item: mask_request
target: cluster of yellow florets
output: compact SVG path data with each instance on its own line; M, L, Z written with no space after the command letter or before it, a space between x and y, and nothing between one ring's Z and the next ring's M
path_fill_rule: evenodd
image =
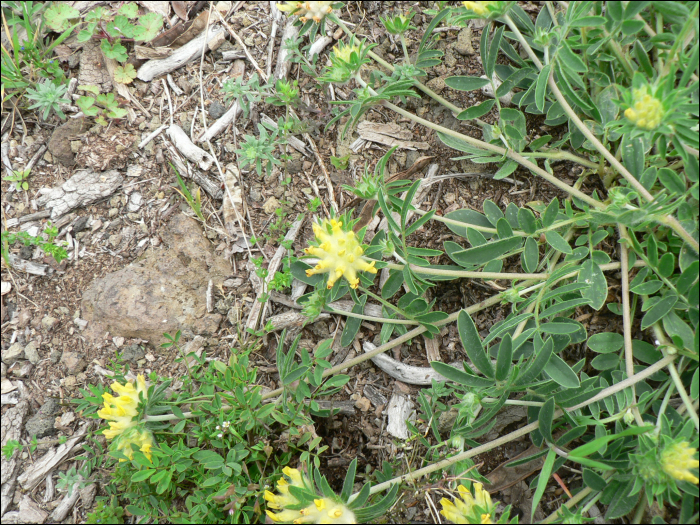
M648 86L632 90L633 100L632 106L625 110L624 115L638 127L647 130L653 130L657 128L661 122L664 115L664 109L661 101L649 93L649 89Z
M453 502L444 497L440 502L443 508L440 512L446 519L454 523L461 524L489 524L494 523L493 518L495 511L495 507L488 492L484 490L482 483L475 483L475 492L474 496L464 485L459 485L458 488L460 498L455 498Z
M342 45L341 43L341 47L335 46L333 48L333 52L335 57L346 63L350 62L351 55L353 51L359 56L360 54L360 50L358 46Z
M108 421L110 428L103 431L103 435L110 440L115 440L117 450L121 450L130 460L133 456L132 443L137 445L147 458L151 460L151 448L154 443L152 433L144 428L138 428L138 422L136 418L138 414L139 394L147 395L147 388L144 376L138 375L135 387L131 381L125 385L114 382L110 388L120 396L116 397L108 393L103 393L104 407L97 412L98 416Z
M266 510L267 516L275 522L289 522L297 524L306 523L356 523L354 514L344 505L329 498L322 498L314 499L313 504L298 510L289 507L299 506L300 502L290 491L290 485L308 491L312 491L313 487L309 479L296 469L285 467L282 472L290 479L291 483L282 477L277 483L278 495L266 490L264 497L270 508L281 511L276 513Z
M700 466L700 462L694 457L698 450L690 447L688 442L684 441L668 445L661 454L661 465L664 472L668 475L678 480L692 482L690 483L699 484L700 479L689 470L696 469Z
M479 16L486 16L490 14L489 5L494 4L494 1L464 1L463 4L466 8L472 11Z
M331 1L308 1L304 2L298 1L285 1L287 2L277 4L278 10L285 12L290 12L299 15L302 22L306 22L308 19L312 19L314 22L318 23L328 14L333 10Z
M358 271L367 271L371 273L377 272L373 261L369 263L362 259L363 250L353 231L343 231L341 222L331 219L330 221L325 220L320 224L313 223L313 229L318 245L306 248L304 252L320 259L314 268L306 270L307 276L322 273L329 272L327 287L330 289L340 277L345 277L353 289L357 288L359 284Z

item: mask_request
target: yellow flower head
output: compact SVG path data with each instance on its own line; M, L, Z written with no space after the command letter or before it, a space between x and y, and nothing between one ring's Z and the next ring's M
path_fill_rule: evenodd
M359 284L358 271L367 271L375 274L377 270L374 266L374 261L368 263L361 257L364 252L353 231L346 231L342 229L342 223L333 219L325 220L320 224L314 224L313 228L318 244L305 249L305 253L320 258L315 268L306 270L307 276L322 273L329 272L327 287L332 288L335 282L342 276L346 278L353 289L357 288Z
M137 422L133 418L138 415L139 394L143 392L144 398L147 394L147 389L144 376L139 374L136 383L136 388L131 381L125 385L114 382L111 387L113 391L119 394L119 397L115 397L108 393L103 393L104 407L97 412L98 416L108 421L110 428L102 432L107 439L113 439L121 434L128 429L136 426Z
M151 449L154 442L152 433L145 429L140 429L136 427L132 427L121 434L115 441L116 450L122 451L130 460L133 459L133 449L130 444L135 444L151 462ZM120 458L120 462L127 461Z
M624 115L639 128L650 130L656 129L660 124L664 116L665 112L662 102L657 98L651 94L651 90L650 86L642 86L644 87L632 89L632 106L625 110Z
M491 1L464 1L463 4L466 8L472 11L476 14L480 16L486 16L489 14L488 5L495 3Z
M314 493L312 482L298 470L285 467L283 471L284 475L290 479L291 483L282 477L277 483L278 495L266 490L263 498L267 501L268 507L281 511L276 513L266 509L267 515L275 522L289 522L297 524L306 523L356 523L354 515L347 507L329 498L322 498L314 499L312 504L298 510L288 507L299 506L300 502L290 491L288 487L293 486Z
M668 445L661 454L661 464L664 471L669 476L682 481L688 481L695 484L699 484L699 478L689 471L692 469L696 469L700 466L700 462L694 457L698 450L690 447L688 442L684 441Z
M463 485L458 486L459 495L462 499L456 498L453 502L444 497L440 502L443 508L440 512L446 519L454 523L461 524L475 523L488 524L493 523L492 516L494 515L495 507L488 492L484 490L482 483L475 483L475 496Z
M335 46L333 48L333 52L336 58L346 63L350 62L351 55L353 51L359 56L360 54L360 50L359 46L355 45L342 45L341 43L341 47Z
M277 4L277 6L280 11L293 13L299 15L302 22L306 22L309 18L318 23L328 14L332 12L332 1L309 1L305 2L297 1L285 1L287 2Z

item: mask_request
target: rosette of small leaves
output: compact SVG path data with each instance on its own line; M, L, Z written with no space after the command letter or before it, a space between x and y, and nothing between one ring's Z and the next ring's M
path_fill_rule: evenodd
M263 90L260 85L257 73L254 73L247 82L243 80L242 76L227 80L222 89L225 101L236 100L242 109L244 117L248 116L250 110L250 106L258 102L262 99L261 94Z
M374 173L370 173L366 166L365 169L359 181L353 186L343 185L342 188L362 199L368 200L371 199L376 199L377 194L380 189L384 179L384 176L382 172L376 169Z
M25 95L28 99L37 101L27 109L32 109L39 108L42 112L42 117L45 121L53 110L63 121L66 117L60 108L60 104L71 104L70 100L64 96L67 93L68 85L56 85L50 82L37 84L37 89L28 88Z
M240 148L236 150L242 169L250 165L255 167L258 175L262 175L264 170L269 175L273 165L282 163L272 154L280 143L277 130L273 129L270 134L262 124L258 124L259 137L245 134L240 144Z
M297 80L289 81L280 78L275 84L275 90L270 96L266 97L265 102L277 106L296 106L299 101L299 89Z
M389 33L396 35L400 35L410 30L416 30L417 28L411 24L413 13L411 9L405 14L401 14L396 16L384 18L379 18Z

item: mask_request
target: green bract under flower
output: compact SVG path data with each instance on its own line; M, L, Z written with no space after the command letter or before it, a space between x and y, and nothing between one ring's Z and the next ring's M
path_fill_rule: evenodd
M315 268L306 270L307 276L329 272L327 287L330 289L340 277L345 277L353 289L357 288L359 284L358 271L367 271L371 273L377 273L374 261L368 263L362 257L364 252L353 231L346 231L342 229L343 223L333 219L324 221L320 224L313 224L313 230L318 244L305 249L305 253L320 258Z
M305 2L297 1L285 1L287 2L277 4L278 9L281 11L299 15L301 21L304 22L311 19L318 24L327 14L331 13L333 9L331 1L309 1Z
M650 130L656 129L662 121L665 111L662 102L651 94L649 85L641 88L633 89L632 93L633 105L624 111L624 115L639 128Z

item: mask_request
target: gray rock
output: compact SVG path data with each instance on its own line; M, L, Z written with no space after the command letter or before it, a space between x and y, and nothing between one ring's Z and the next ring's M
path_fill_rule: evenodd
M163 332L174 334L179 329L185 336L199 335L212 336L223 317L217 313L208 314L206 306L206 292L210 278L215 288L226 279L231 272L230 265L214 253L213 247L204 237L198 222L181 214L174 216L161 234L165 250L149 250L143 258L122 269L95 280L84 293L81 305L82 316L89 323L84 335L95 342L101 341L106 331L115 336L144 339L155 345L165 341Z
M437 77L427 82L426 86L435 92L435 93L440 94L446 86L445 79L441 77Z
M27 421L25 429L29 436L35 436L39 439L55 433L55 418L60 410L60 405L58 400L54 398L48 398L36 414Z
M141 359L145 356L145 352L138 344L133 344L126 347L123 352L121 356L122 360L127 361L134 362L134 363Z
M46 315L41 321L41 324L44 329L48 331L50 331L56 326L59 321L59 320L51 316Z
M57 349L53 349L50 353L49 358L51 363L54 364L58 364L61 359L62 355L62 351Z
M25 354L23 345L19 343L15 343L9 347L9 348L2 352L2 361L8 366L10 366L19 360L25 359Z
M78 233L86 229L87 228L87 224L90 218L86 215L78 218L73 225L73 231L74 233Z
M467 27L462 29L459 33L457 38L457 42L455 45L455 49L459 54L464 55L472 55L475 53L474 49L472 45L472 32L471 28Z
M141 206L143 202L143 197L139 192L135 192L131 194L127 208L129 212L136 212Z
M64 351L61 357L60 362L65 366L68 373L73 374L80 372L85 369L87 365L83 357L76 353L77 352Z
M214 119L218 119L224 115L226 111L225 107L217 101L214 101L210 106L208 112L210 117Z
M37 346L35 341L31 341L24 347L25 356L31 363L35 365L39 362L40 358Z

